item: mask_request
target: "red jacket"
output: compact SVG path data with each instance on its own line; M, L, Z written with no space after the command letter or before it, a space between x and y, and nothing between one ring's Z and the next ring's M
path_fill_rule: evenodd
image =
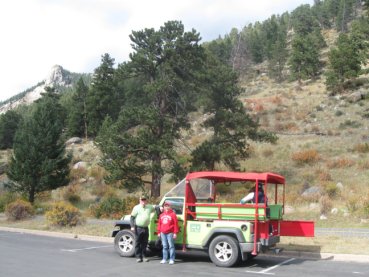
M169 210L168 212L164 211L164 212L160 214L158 224L158 233L165 233L163 234L173 233L177 234L179 232L177 216L176 215L173 211L174 210Z

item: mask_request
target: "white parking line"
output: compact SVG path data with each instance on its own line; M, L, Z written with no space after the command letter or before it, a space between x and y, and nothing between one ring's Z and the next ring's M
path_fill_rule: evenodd
M294 260L295 260L295 258L291 258L276 265L260 271L247 271L245 272L259 274L273 275L276 273L269 273L269 271L270 271L277 268L282 265L290 262Z
M100 248L111 247L111 245L107 245L103 246L91 247L76 249L61 249L61 251L71 252L75 252L87 250L98 249Z

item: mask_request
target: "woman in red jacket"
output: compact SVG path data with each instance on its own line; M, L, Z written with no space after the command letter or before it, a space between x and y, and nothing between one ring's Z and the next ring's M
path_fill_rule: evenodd
M169 263L170 265L174 264L175 256L175 251L174 240L176 239L178 231L179 231L178 224L177 216L171 208L169 202L164 202L164 211L160 214L158 224L158 234L161 238L163 247L163 260L159 263L164 264L168 261L168 248L169 250Z

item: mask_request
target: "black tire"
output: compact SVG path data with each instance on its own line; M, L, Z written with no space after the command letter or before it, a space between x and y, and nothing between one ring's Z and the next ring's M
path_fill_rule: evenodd
M135 250L135 236L133 232L129 230L120 230L115 237L114 242L114 247L120 256L125 257L130 257L134 256Z
M225 235L221 235L214 238L211 242L209 248L209 256L212 262L216 265L220 267L231 267L235 265L239 260L240 252L237 240L230 236Z

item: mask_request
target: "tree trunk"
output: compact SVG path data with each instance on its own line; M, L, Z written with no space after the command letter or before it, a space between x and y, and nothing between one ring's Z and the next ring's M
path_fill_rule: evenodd
M162 177L161 170L162 172L161 165L161 159L160 154L155 154L152 160L153 169L152 172L152 181L151 196L156 198L160 196L161 178Z
M35 189L34 185L31 185L31 188L29 192L29 201L32 205L34 203L35 197Z

